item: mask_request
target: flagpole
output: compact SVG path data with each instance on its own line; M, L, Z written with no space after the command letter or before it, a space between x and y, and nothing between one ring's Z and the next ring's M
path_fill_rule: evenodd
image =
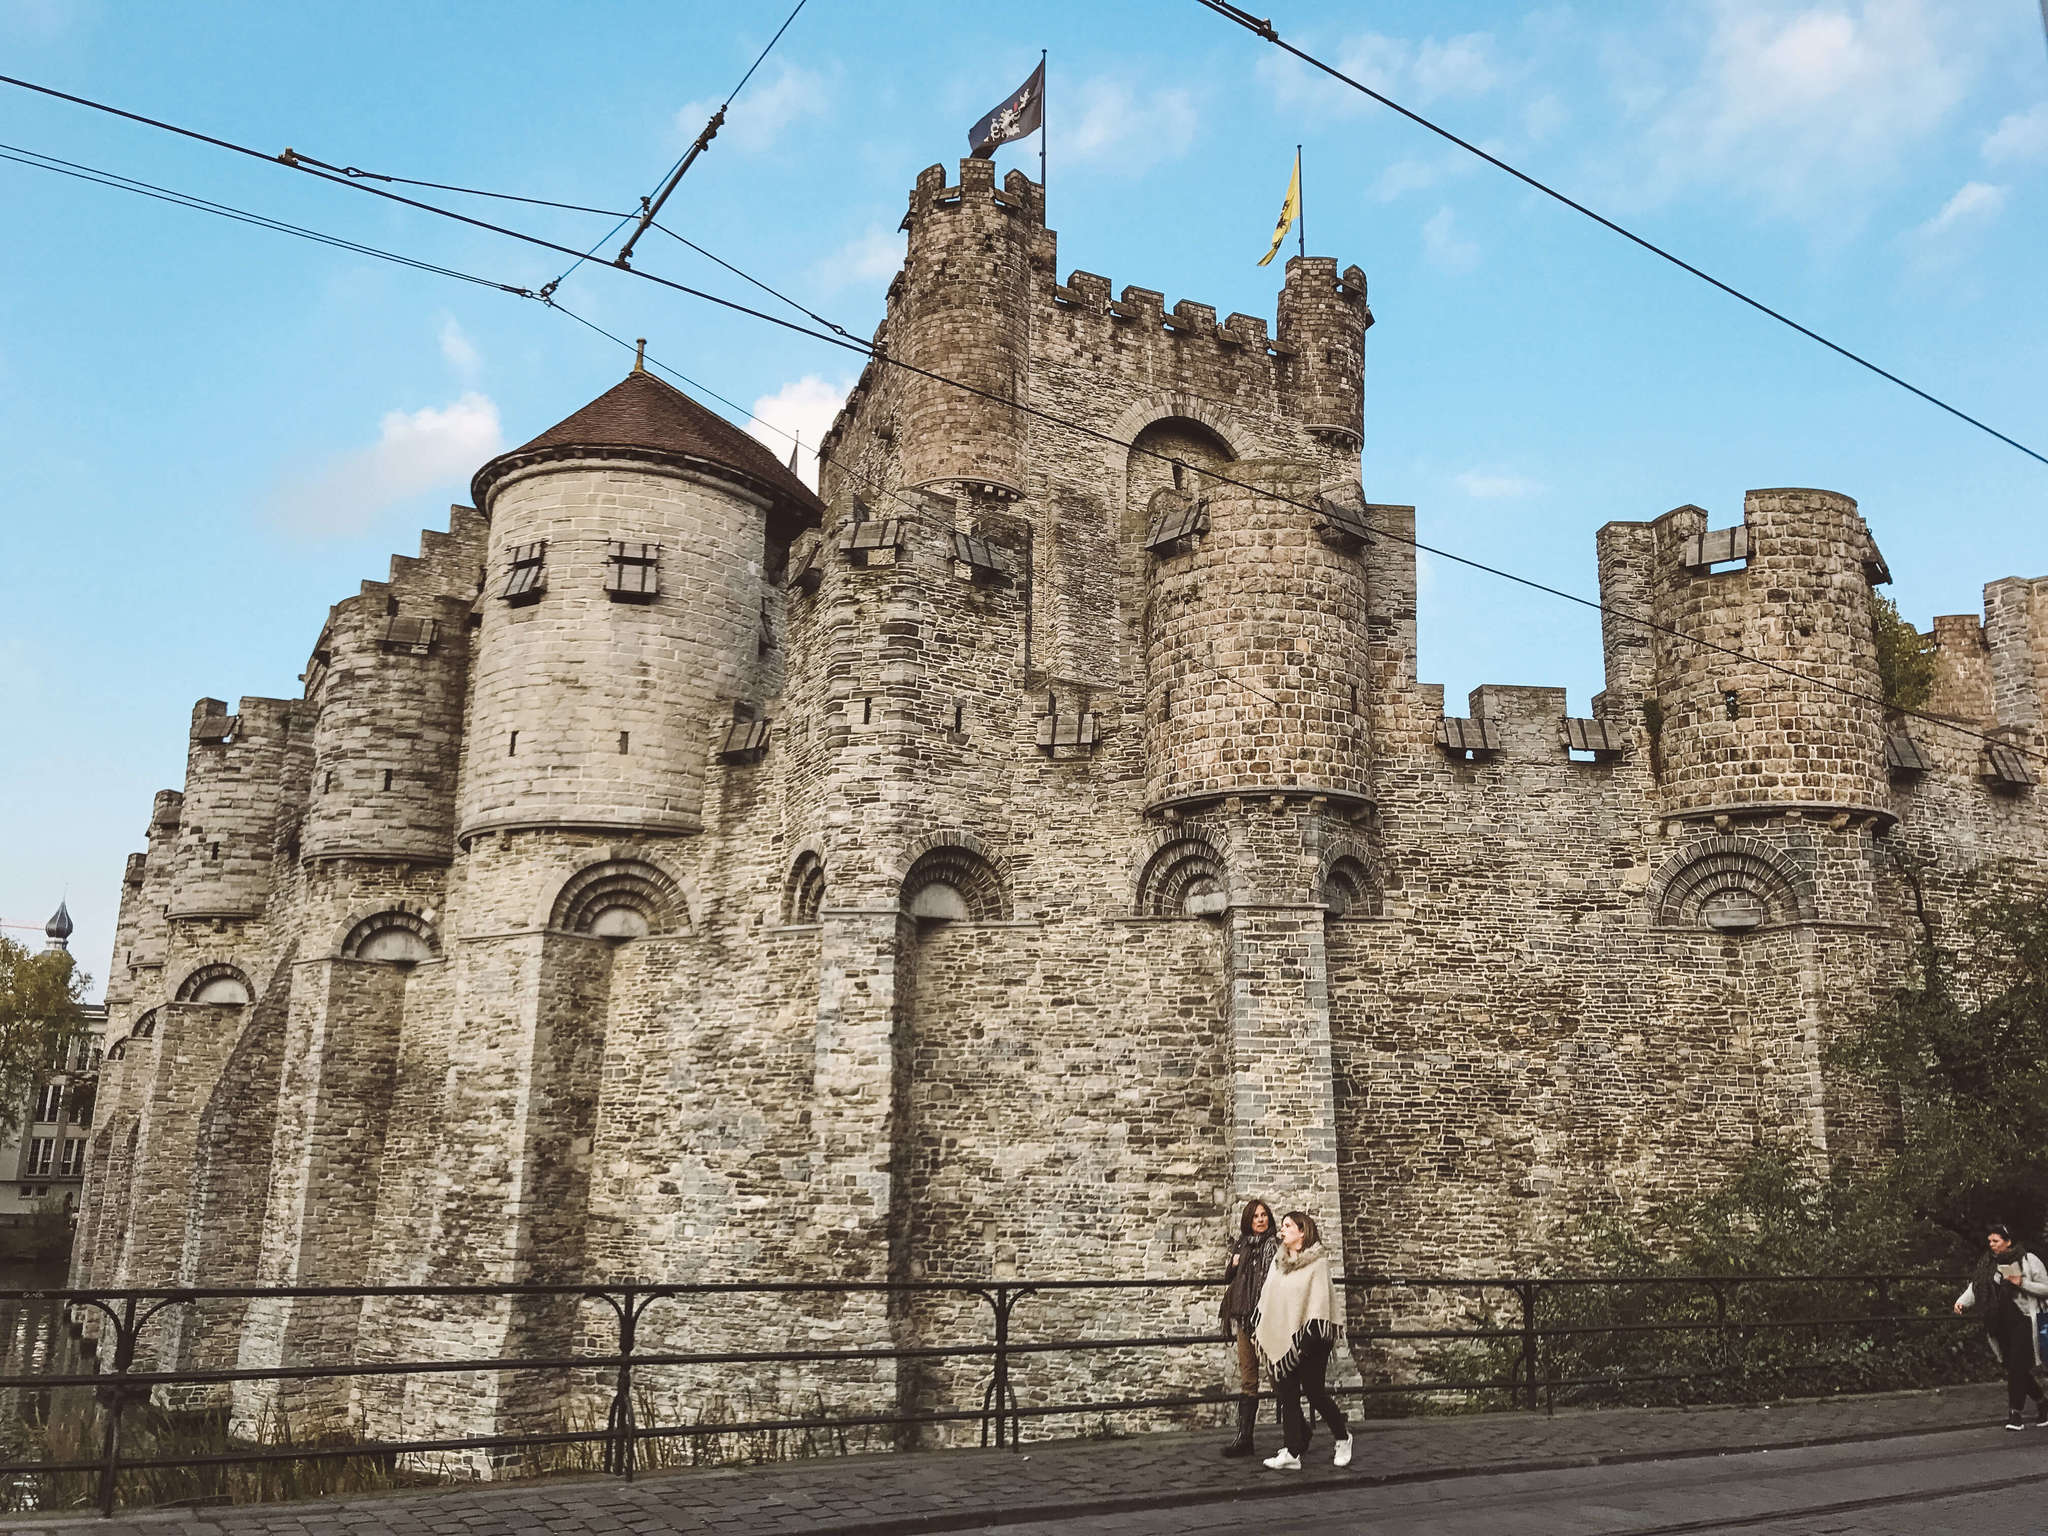
M1046 109L1047 85L1046 78L1047 50L1041 49L1040 95L1041 177L1041 213L1043 221L1047 187L1046 171L1048 130L1046 124ZM2048 5L2048 0L2043 0L2044 5Z
M1296 217L1299 254L1305 259L1306 252L1305 237L1305 188L1302 187L1300 175L1302 146L1297 144L1296 180L1298 197Z

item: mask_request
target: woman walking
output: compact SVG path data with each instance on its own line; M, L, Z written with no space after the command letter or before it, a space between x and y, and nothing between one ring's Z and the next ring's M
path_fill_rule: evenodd
M2035 1402L2035 1425L2048 1422L2048 1402L2033 1372L2041 1361L2036 1317L2048 1300L2048 1268L2040 1258L2018 1242L2003 1223L1987 1226L1986 1252L1971 1283L1956 1301L1954 1310L1960 1315L1974 1310L1983 1316L1986 1335L2006 1371L2009 1413L2005 1428L2016 1432L2023 1427L2022 1410L2029 1397Z
M1303 1411L1303 1397L1327 1425L1335 1441L1334 1465L1348 1466L1353 1448L1346 1418L1326 1385L1327 1366L1339 1338L1329 1260L1312 1216L1292 1210L1280 1222L1280 1249L1262 1287L1254 1329L1256 1344L1272 1372L1281 1408L1284 1446L1263 1464L1273 1470L1299 1470L1312 1433Z
M1235 1338L1239 1381L1236 1437L1221 1453L1227 1457L1245 1456L1252 1451L1259 1385L1259 1361L1253 1334L1253 1323L1262 1289L1279 1242L1279 1233L1268 1203L1255 1198L1246 1204L1241 1215L1240 1232L1230 1245L1221 1313L1225 1336Z

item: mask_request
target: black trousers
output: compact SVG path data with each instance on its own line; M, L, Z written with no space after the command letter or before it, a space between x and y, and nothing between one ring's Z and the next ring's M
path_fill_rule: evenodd
M2037 1415L2048 1416L2048 1397L2037 1382L2034 1372L2032 1321L2016 1308L2008 1308L1997 1320L1995 1338L2006 1371L2009 1411L2010 1417L2020 1417L2026 1400L2033 1399L2037 1406Z
M1326 1385L1327 1368L1335 1345L1329 1340L1311 1339L1303 1345L1295 1370L1276 1381L1286 1450L1298 1457L1308 1449L1312 1428L1303 1410L1303 1398L1327 1426L1333 1437L1340 1440L1348 1436L1347 1418Z

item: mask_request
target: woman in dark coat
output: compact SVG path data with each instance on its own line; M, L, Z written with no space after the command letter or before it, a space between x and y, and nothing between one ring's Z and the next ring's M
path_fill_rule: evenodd
M2048 1402L2033 1372L2041 1360L2036 1316L2048 1301L2048 1265L2017 1241L2008 1227L2000 1223L1986 1227L1987 1243L1975 1277L1954 1304L1956 1313L1976 1312L1981 1315L1990 1344L2006 1370L2008 1393L2008 1431L2023 1428L2022 1410L2029 1397L2035 1402L2035 1425L2048 1422Z
M1253 1198L1243 1208L1239 1234L1230 1245L1222 1310L1224 1335L1235 1339L1239 1379L1236 1439L1222 1451L1228 1457L1249 1455L1252 1450L1259 1386L1259 1359L1251 1328L1262 1286L1280 1241L1276 1223L1268 1203Z

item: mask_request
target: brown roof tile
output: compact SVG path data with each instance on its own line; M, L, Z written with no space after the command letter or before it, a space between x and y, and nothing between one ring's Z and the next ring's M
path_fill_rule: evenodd
M736 472L774 498L777 510L802 525L816 522L824 508L817 496L762 443L648 371L635 371L596 399L535 438L486 464L471 481L474 504L481 509L497 480L526 461L572 449L637 449L702 460Z

